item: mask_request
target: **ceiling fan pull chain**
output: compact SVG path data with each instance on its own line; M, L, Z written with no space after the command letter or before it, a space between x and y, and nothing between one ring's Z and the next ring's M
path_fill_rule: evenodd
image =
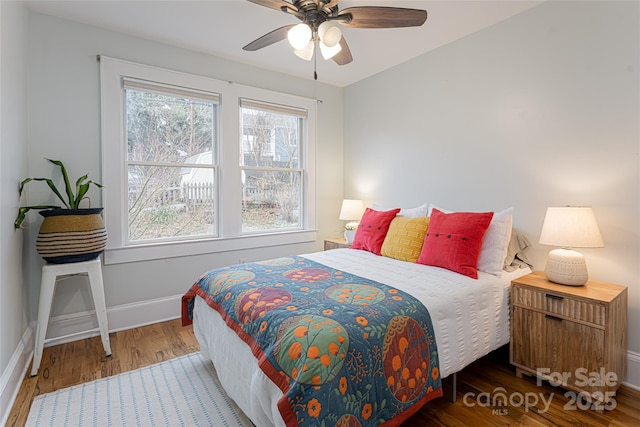
M317 52L314 48L314 54L313 58L314 62L314 80L317 80Z

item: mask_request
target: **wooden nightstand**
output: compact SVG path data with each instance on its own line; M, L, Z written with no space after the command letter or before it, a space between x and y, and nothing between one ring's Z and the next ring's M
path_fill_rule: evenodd
M351 243L347 243L345 239L343 238L336 238L332 239L325 239L324 244L324 251L328 250L342 248L349 248L351 247Z
M516 366L516 373L520 378L523 374L531 374L578 393L592 401L596 407L598 403L610 401L626 374L627 332L627 287L603 282L589 281L583 286L578 287L559 285L548 281L543 272L535 272L512 282L511 295L511 329L510 362Z

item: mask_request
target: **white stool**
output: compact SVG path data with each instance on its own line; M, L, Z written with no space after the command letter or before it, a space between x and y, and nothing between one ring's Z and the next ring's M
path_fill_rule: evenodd
M100 257L90 261L62 264L47 264L42 267L42 275L34 353L31 372L31 376L37 375L43 351L44 344L53 339L46 339L46 335L55 287L59 276L66 276L84 274L88 276L89 281L99 327L93 329L55 338L56 339L64 338L95 331L100 331L103 346L107 356L111 356L111 351L108 330L103 282Z

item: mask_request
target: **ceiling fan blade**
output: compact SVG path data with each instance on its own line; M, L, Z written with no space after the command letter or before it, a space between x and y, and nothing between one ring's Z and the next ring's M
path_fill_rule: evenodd
M349 63L353 60L349 47L344 37L342 37L339 42L342 49L332 58L338 65L345 65Z
M298 9L294 5L286 1L282 0L246 0L252 3L256 4L276 10L281 11L283 6L287 8L297 13Z
M287 34L289 30L297 24L289 24L291 25L284 26L270 32L255 40L243 47L243 50L250 51L255 51L273 44L287 38Z
M421 26L427 20L427 12L424 10L403 8L387 7L364 6L360 7L353 7L341 10L337 16L351 15L351 20L345 21L337 20L344 26L355 28L386 28L409 27Z

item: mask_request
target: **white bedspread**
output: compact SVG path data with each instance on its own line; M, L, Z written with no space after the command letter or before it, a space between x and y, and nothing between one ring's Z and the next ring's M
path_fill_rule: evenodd
M337 249L303 255L309 259L337 269L398 288L410 294L422 302L429 311L433 324L439 356L440 372L443 378L462 369L479 358L509 342L509 290L511 280L529 273L530 269L521 269L511 272L504 272L500 278L479 271L477 280L444 269L399 261L363 251L347 249ZM249 348L224 322L219 314L208 306L201 298L196 298L193 325L203 355L213 361L222 384L229 395L257 426L284 425L276 405L283 393L258 368L257 361Z

